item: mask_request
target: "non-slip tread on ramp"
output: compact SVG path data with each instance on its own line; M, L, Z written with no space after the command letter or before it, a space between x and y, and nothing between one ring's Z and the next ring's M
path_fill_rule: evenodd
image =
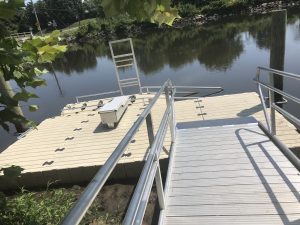
M170 181L167 193L167 201L166 208L163 213L163 224L169 224L240 224L268 224L272 225L283 224L295 225L300 223L300 179L299 172L293 165L263 132L253 118L242 119L234 119L188 123L181 123L177 125L176 141L171 166Z

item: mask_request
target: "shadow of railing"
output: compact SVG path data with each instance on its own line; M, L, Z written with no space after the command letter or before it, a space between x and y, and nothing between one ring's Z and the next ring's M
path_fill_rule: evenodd
M257 145L261 150L266 157L270 162L274 168L278 173L278 174L282 179L295 197L295 201L300 202L300 195L298 190L294 186L290 180L282 170L263 145L267 141L262 141L249 144L245 144L245 143L240 133L242 130L247 131L253 133L257 135L266 136L265 134L254 131L250 129L243 128L235 130L235 133L239 141L251 163L254 169L265 189L281 219L284 225L293 225L300 224L300 218L294 221L290 221L276 195L273 191L271 186L252 155L248 147Z

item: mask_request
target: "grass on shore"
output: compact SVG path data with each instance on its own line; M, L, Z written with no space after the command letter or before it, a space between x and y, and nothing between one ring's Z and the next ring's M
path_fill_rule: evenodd
M46 189L45 191L32 192L22 189L21 192L11 196L6 196L0 192L0 225L56 225L60 224L62 220L84 190L84 188L76 185L71 188ZM100 193L95 200L81 222L80 225L117 225L121 224L125 212L134 188L134 184L113 184L104 186ZM150 197L143 224L147 225L151 225L155 205L156 203L156 193L152 192Z
M88 18L90 19L86 19L79 21L81 22L76 22L65 28L64 29L78 28L80 26L88 25L89 23L93 23L97 22L97 19L95 18Z

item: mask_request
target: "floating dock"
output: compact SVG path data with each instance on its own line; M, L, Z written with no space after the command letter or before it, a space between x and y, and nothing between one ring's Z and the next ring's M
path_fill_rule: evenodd
M0 176L0 189L17 188L23 186L28 187L45 185L50 181L59 183L70 184L90 181L96 172L105 162L145 108L154 95L145 93L136 95L136 101L130 105L115 129L109 129L102 125L97 105L100 99L86 102L86 108L82 110L82 103L69 104L63 109L61 115L44 120L37 128L27 133L24 137L17 141L0 154L0 167L7 167L13 165L17 165L23 168L22 176L16 181L10 181ZM258 94L254 92L183 100L174 101L176 123L195 121L245 117L253 116L260 121L264 121L264 117ZM138 177L144 161L148 153L149 144L147 134L146 123L144 123L128 147L111 177L113 179L125 179ZM277 137L290 148L300 147L300 141L299 134L294 126L278 113L276 115L277 131ZM166 107L166 98L162 95L152 109L152 119L155 133L160 123ZM170 132L168 131L160 158L164 162L168 161L170 146ZM103 99L104 104L111 99ZM162 163L163 167L168 163Z

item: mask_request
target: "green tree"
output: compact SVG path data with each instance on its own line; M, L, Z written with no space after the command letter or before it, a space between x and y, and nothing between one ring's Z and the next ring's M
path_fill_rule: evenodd
M36 20L35 16L33 12L33 7L35 7L42 29L50 29L53 27L49 27L49 22L53 22L54 19L58 28L63 28L79 20L89 18L93 18L97 16L97 10L92 1L93 0L80 1L82 0L39 0L34 3L28 2L25 8L18 10L17 14L20 18L17 23L18 24L19 32L28 31L31 26L35 32L37 31Z
M24 131L30 123L24 116L20 107L19 101L26 102L31 98L39 97L33 93L28 92L25 88L30 87L35 88L46 84L44 80L40 78L40 75L48 71L43 69L45 64L51 62L60 54L66 50L66 46L62 46L58 44L60 40L59 35L59 31L55 31L51 35L43 37L35 37L24 42L19 42L12 38L5 38L5 31L1 37L0 35L0 124L4 129L9 130L8 124L10 123L14 124L18 132ZM21 0L11 0L6 2L0 2L0 16L5 19L8 18L12 18L15 14L17 8L23 5ZM11 80L15 82L19 88L19 90L16 94L12 89L10 84ZM29 110L34 111L38 109L38 106L34 105L29 105ZM0 29L4 30L7 28L2 26Z

